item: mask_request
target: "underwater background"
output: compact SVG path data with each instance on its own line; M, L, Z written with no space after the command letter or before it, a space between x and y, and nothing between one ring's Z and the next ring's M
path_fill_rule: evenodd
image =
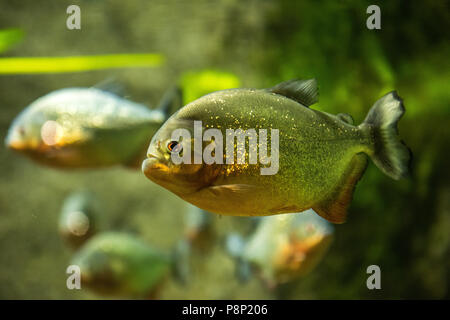
M385 93L395 89L403 99L407 111L399 124L400 135L413 152L412 173L408 180L394 181L384 175L371 163L357 186L346 223L335 227L334 240L326 256L312 273L296 281L269 290L255 277L243 285L234 277L234 262L223 250L223 238L232 231L246 233L252 228L250 219L213 215L214 242L208 253L195 253L187 285L183 286L170 279L161 290L161 299L372 299L449 298L450 240L450 199L449 158L450 125L449 54L450 10L446 1L394 1L375 3L371 1L201 1L145 0L117 1L16 1L0 0L0 29L19 28L14 45L0 53L0 57L41 57L116 54L156 53L164 59L149 68L126 68L66 73L3 74L0 66L0 138L4 139L11 122L20 111L37 98L59 88L92 86L111 78L122 84L131 100L155 107L166 89L175 84L181 84L185 103L223 87L265 88L293 78L316 78L319 86L319 103L312 107L331 113L350 113L357 124L361 122L374 102ZM121 167L65 171L41 166L2 147L0 155L0 299L94 299L102 297L85 290L68 290L66 269L73 253L59 238L57 224L63 201L73 191L85 188L95 193L102 205L103 229L130 232L158 248L170 250L183 234L182 220L188 205L168 191L148 181L141 172ZM381 6L381 30L368 30L366 9L371 3ZM81 7L81 30L68 30L66 7L75 3ZM373 264L380 265L382 290L368 290L366 267Z

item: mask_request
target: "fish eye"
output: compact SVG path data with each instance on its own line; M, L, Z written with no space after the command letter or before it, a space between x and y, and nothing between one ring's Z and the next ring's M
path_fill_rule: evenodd
M18 129L18 133L22 136L26 135L25 134L25 129L23 127L19 127Z
M169 152L173 153L177 153L181 152L182 149L182 145L177 141L171 141L167 144L167 148Z

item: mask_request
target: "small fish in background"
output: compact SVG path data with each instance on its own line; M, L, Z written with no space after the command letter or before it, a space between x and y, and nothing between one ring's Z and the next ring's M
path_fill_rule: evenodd
M127 100L112 93L95 87L90 88L68 88L54 91L36 100L20 113L12 123L5 141L7 147L21 153L37 162L48 166L67 169L76 168L91 168L111 166L119 164L134 168L140 168L141 163L145 156L147 146L152 136L173 111L173 102L178 100L181 107L181 93L178 88L173 88L167 91L158 109L152 110L143 105Z
M81 287L89 289L96 294L104 296L128 298L145 298L154 299L158 297L162 288L172 273L179 282L186 279L189 269L181 265L185 263L183 254L187 252L178 244L172 254L155 248L133 235L119 232L103 232L89 239L74 256L70 264L80 266L81 274Z
M226 238L226 250L236 261L236 273L240 281L247 281L254 271L258 272L262 280L271 288L283 283L287 283L305 275L312 271L324 256L331 242L333 234L333 225L311 210L305 212L286 215L263 217L254 233L245 240L239 235L233 233Z
M167 189L186 201L205 210L219 214L245 216L264 216L285 213L300 212L311 209L332 223L343 223L346 219L347 209L350 204L355 187L366 169L368 155L380 170L395 180L405 177L408 173L411 153L397 135L397 123L404 113L403 103L395 91L387 94L375 102L362 123L355 127L351 116L344 114L333 115L310 108L318 99L317 83L314 79L286 81L268 89L233 89L214 92L190 103L171 116L152 138L142 169L147 178ZM230 163L226 156L227 139L235 137L226 133L228 129L255 130L267 130L267 141L259 134L251 147L246 147L246 154L250 148L255 148L261 157L261 147L266 151L266 157L256 160L254 164L247 160L238 164L235 156ZM214 138L209 141L195 141L194 121L201 121L201 131L215 128ZM207 152L215 161L210 164L193 162L200 154L196 145L201 147L201 152ZM172 135L175 129L183 129L192 137L173 141ZM188 160L175 164L172 160L173 154ZM234 143L234 154L237 154L238 143ZM278 135L274 142L266 143Z
M98 231L99 217L100 208L93 194L87 191L78 191L69 195L64 202L59 220L58 227L60 236L67 244L73 248L78 248Z
M193 248L197 249L202 252L206 251L211 247L214 242L214 236L213 223L214 219L213 214L192 205L188 204L187 210L184 217L184 222L185 226L184 231L184 236L186 240Z

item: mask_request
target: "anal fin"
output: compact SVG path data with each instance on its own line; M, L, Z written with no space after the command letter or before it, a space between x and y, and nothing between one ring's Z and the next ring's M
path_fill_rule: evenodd
M346 218L347 210L351 201L356 184L359 181L367 166L367 156L363 154L356 154L352 159L347 170L343 175L342 180L338 187L331 194L327 199L316 205L312 209L323 218L333 223L340 224L345 222Z

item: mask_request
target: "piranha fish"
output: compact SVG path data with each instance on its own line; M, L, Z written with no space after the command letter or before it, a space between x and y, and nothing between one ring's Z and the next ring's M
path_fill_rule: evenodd
M72 260L71 264L79 266L81 274L81 287L86 287L98 294L108 296L133 297L145 298L156 297L163 284L168 278L170 274L173 260L170 255L154 248L148 245L137 238L129 234L114 232L101 233L91 238L75 255Z
M230 235L227 239L227 252L237 260L237 275L242 280L247 280L254 271L259 272L260 277L269 287L295 280L311 272L324 256L332 240L333 232L333 226L324 219L316 215L312 210L301 213L296 213L288 215L263 217L255 232L246 241L238 235Z
M205 210L223 215L261 216L304 211L311 208L321 216L333 223L343 223L356 184L364 172L368 155L380 170L394 179L399 179L407 175L411 152L400 140L397 134L397 123L405 111L401 100L395 92L391 92L376 101L361 125L353 125L352 117L346 114L333 115L310 108L317 100L318 94L316 80L288 80L269 89L233 89L214 92L188 104L171 116L152 138L142 170L148 178L185 200ZM250 161L252 153L261 156L255 164ZM237 131L243 132L245 141L236 140ZM248 150L241 151L240 146L249 144ZM231 146L231 156L226 149L222 145ZM267 153L269 143L271 152L269 157ZM269 174L262 172L269 169L273 172ZM254 137L258 129L259 137Z
M166 94L160 108L152 110L145 106L120 97L110 92L93 87L91 88L67 88L52 92L36 100L20 113L12 123L5 141L7 147L23 154L41 164L61 168L87 168L102 167L120 164L138 169L145 156L145 152L151 138L163 122L168 118L171 105L171 100L175 100L178 91L171 90L171 99Z
M88 239L92 236L97 233L98 229L99 208L95 198L92 194L86 191L80 191L70 194L64 202L59 220L59 234L64 241L73 248L78 248Z

